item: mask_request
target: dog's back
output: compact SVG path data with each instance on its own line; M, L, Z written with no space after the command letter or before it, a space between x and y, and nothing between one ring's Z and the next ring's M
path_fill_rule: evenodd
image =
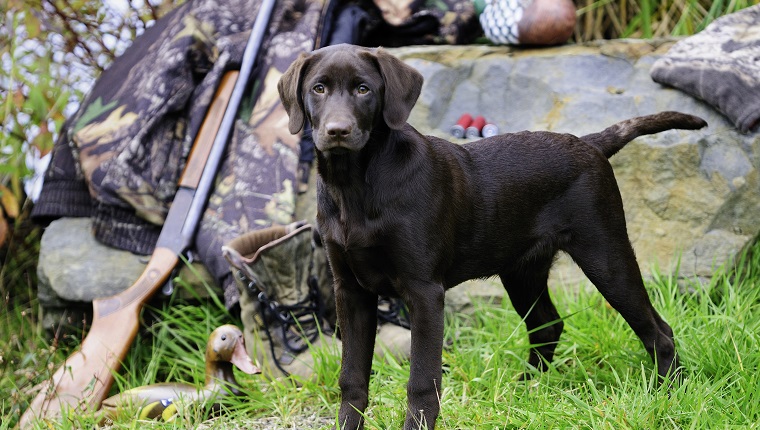
M455 239L457 251L444 277L446 286L450 287L469 279L489 276L524 265L526 261L552 256L566 244L590 207L598 207L602 202L588 200L604 196L611 200L603 204L617 206L622 203L612 169L607 159L636 137L672 129L696 129L707 125L701 118L677 112L663 112L657 114L625 120L597 133L581 137L544 131L508 133L460 145L430 136L425 137L437 152L451 153L448 163L439 163L439 168L452 171L469 183L466 188L469 192L460 193L450 184L440 184L433 189L449 197L444 204L458 207L458 223L468 225L467 229L459 229Z
M452 171L468 183L462 190L457 184L441 183L434 187L434 192L447 197L436 201L455 210L458 217L452 226L439 225L441 237L450 232L456 236L453 240L451 263L444 277L446 286L451 287L469 279L490 276L522 265L528 260L552 255L562 248L575 221L577 207L585 205L586 196L618 194L612 170L606 157L575 136L548 132L522 132L500 135L461 145L428 136L436 152L450 153L449 163L439 163L438 169ZM433 214L446 209L442 207L431 206L430 210Z

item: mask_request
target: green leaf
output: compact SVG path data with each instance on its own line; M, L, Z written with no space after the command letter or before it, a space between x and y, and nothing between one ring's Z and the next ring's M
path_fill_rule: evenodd
M27 11L24 15L24 24L27 34L29 38L37 38L40 33L40 28L41 26L39 20L36 16L32 11Z
M653 11L652 3L651 5L650 0L644 0L640 2L641 10L641 15L640 13L642 19L641 23L641 27L643 34L643 38L649 39L652 38L653 33L651 20Z
M29 93L25 104L27 108L32 111L32 115L36 122L46 117L49 109L49 105L45 97L42 89L38 86L33 86L29 88Z

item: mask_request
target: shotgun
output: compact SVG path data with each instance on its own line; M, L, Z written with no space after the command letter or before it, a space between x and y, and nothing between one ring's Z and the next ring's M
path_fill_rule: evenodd
M93 300L93 319L90 330L78 350L66 359L50 378L42 383L40 390L20 419L19 428L27 427L36 419L55 419L65 408L75 413L95 412L107 395L114 381L114 373L118 371L138 331L140 311L144 305L166 281L179 262L179 256L189 248L192 243L230 134L274 7L274 0L263 0L254 23L242 60L240 70L227 72L222 79L196 138L156 245L144 271L134 284L118 295Z

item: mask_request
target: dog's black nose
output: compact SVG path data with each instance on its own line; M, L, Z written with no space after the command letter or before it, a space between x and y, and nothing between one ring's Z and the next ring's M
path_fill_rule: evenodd
M352 128L350 122L342 120L333 120L326 123L325 126L328 135L332 137L346 137L350 135Z

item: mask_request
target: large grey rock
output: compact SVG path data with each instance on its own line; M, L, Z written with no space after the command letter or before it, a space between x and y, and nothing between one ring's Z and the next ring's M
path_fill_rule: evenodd
M706 277L730 258L760 230L760 180L758 176L760 140L758 134L742 135L714 108L679 91L661 86L650 79L649 70L653 62L672 45L673 40L618 40L545 49L481 46L409 47L392 50L395 54L420 71L426 78L422 93L409 121L422 132L456 141L447 131L463 112L484 116L502 131L545 130L581 135L599 131L621 120L666 110L676 110L697 115L708 121L710 127L697 131L671 131L636 139L611 159L623 197L629 233L644 275L649 276L654 268L669 274L678 268L682 278ZM552 272L551 285L575 285L589 282L567 256L561 256ZM502 294L498 286L489 281L476 289ZM466 288L453 294L468 294Z
M91 220L87 218L64 218L52 222L46 229L42 236L38 270L40 284L39 299L44 304L51 304L59 299L78 302L92 302L95 298L107 297L119 293L134 282L142 272L146 262L146 258L128 252L111 249L96 241L91 231Z
M38 267L38 298L43 309L43 327L54 328L62 322L78 325L91 308L90 303L95 299L115 295L132 285L142 273L150 257L137 255L107 246L97 241L92 233L90 218L62 218L51 223L42 235ZM207 297L214 287L214 281L203 265L197 263L191 265L179 264L180 269L177 275L188 288L179 291L179 298L184 299L199 297Z

